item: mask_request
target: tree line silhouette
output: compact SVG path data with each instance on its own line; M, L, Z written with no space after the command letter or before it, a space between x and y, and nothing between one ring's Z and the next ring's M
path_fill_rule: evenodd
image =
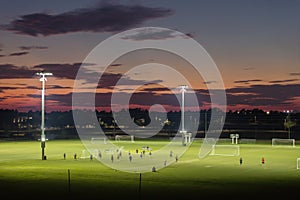
M300 139L299 121L300 117L300 113L296 112L264 111L260 109L254 109L250 110L243 109L239 110L226 112L226 116L221 137L228 138L230 133L238 133L241 137L248 138L266 139L274 137ZM40 133L41 117L41 111L20 112L16 110L0 109L0 138L27 138L31 139L38 138ZM181 118L181 111L171 111L167 113L165 118L161 118L161 113L157 112L153 112L151 116L157 116L151 119L149 111L143 109L137 108L129 110L130 116L128 123L132 122L139 127L146 127L153 120L159 120L161 125L160 135L171 136L177 133L180 128ZM45 122L46 134L50 135L54 135L53 138L77 138L77 134L72 111L55 111L46 113ZM185 127L197 126L195 130L197 130L196 137L204 137L206 131L210 124L211 110L189 111L185 111ZM112 112L100 111L79 110L75 112L90 112L95 115L101 128L108 134L120 134L121 132L119 125L113 116ZM93 127L97 124L90 124L89 126ZM196 123L195 115L199 119ZM123 110L119 113L126 111ZM220 109L218 112L222 112Z

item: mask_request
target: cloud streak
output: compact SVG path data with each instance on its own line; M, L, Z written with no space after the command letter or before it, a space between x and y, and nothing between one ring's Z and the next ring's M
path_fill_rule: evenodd
M269 83L274 83L272 84L277 83L286 83L298 81L300 79L288 79L284 80L277 80L269 81Z
M249 84L252 82L261 82L264 80L256 79L253 79L249 80L240 80L234 81L234 83L238 83Z
M106 4L95 7L83 9L79 9L59 14L34 13L26 15L23 15L7 24L0 27L5 30L12 31L18 34L21 34L33 36L40 36L38 35L48 36L58 34L62 34L74 32L113 32L125 30L139 25L148 20L158 18L165 17L173 14L173 10L162 8L153 8L137 5L132 6L126 5L116 5Z
M33 50L34 49L39 50L48 49L48 47L44 46L20 46L19 49L23 51Z
M30 69L26 67L21 67L10 64L0 64L0 71L6 73L0 73L0 79L6 79L23 78L32 78L35 74L35 73L39 71L31 69Z
M188 34L183 35L172 30L158 30L155 28L149 28L145 30L139 30L132 34L128 34L122 37L122 39L127 40L139 41L150 40L163 40L173 38L181 38L188 39L193 37L191 33L186 33Z
M300 72L292 72L294 73L289 73L290 76L300 76Z
M9 56L21 56L29 54L29 52L25 51L21 51L23 52L15 52L8 55Z
M227 93L228 105L239 105L262 106L280 106L289 104L290 101L294 100L299 97L300 97L299 93L296 92L300 90L300 84L287 84L289 85L281 84L273 84L271 85L252 85L248 87L241 87L231 88L226 90Z

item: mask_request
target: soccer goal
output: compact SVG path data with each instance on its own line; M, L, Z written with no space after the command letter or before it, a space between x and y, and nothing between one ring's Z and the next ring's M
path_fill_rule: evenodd
M107 138L105 137L94 137L92 138L91 139L91 143L93 144L97 144L98 143L99 145L99 142L104 142L102 143L107 144Z
M285 139L277 138L273 138L272 141L272 146L284 146L291 147L295 147L295 139Z
M116 135L115 137L115 141L129 141L134 142L134 135Z
M90 157L90 153L86 150L84 148L84 151L83 149L80 157L81 159L85 159Z
M300 169L300 158L297 158L297 170Z
M210 155L214 155L227 156L239 156L240 154L240 149L239 145L213 145Z

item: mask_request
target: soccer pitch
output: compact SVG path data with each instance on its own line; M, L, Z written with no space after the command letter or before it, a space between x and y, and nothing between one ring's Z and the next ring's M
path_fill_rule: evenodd
M200 160L198 156L201 145L201 140L195 140L190 147L178 161L156 172L142 173L140 186L140 174L117 171L102 164L95 159L80 159L81 152L85 149L80 140L54 140L46 142L46 150L47 160L41 160L41 153L40 142L36 141L7 142L0 142L0 172L1 194L9 199L23 199L27 197L31 199L64 199L68 197L88 199L94 198L99 199L107 198L112 199L155 199L159 198L188 199L198 199L202 197L239 198L245 197L258 198L262 196L268 197L275 196L287 197L297 193L300 186L300 170L296 169L296 161L300 154L300 146L292 147L272 146L270 141L258 141L254 144L239 144L239 156L210 155ZM133 143L126 141L118 144L133 152L136 148L141 149L141 144L138 140ZM158 140L148 141L154 152L169 141ZM73 157L75 152L79 156L76 161ZM263 156L266 163L260 163ZM62 157L66 152L66 160ZM239 164L242 156L243 163Z

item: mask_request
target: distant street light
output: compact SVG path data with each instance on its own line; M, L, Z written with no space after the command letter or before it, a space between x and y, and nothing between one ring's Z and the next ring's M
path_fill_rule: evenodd
M45 94L45 81L47 81L46 77L44 76L50 76L54 75L52 73L48 73L40 72L41 73L36 73L36 75L41 76L40 80L42 83L42 111L41 128L41 140L42 156L42 160L46 160L45 151L45 142L46 140L44 130L44 104L45 96L44 98Z

